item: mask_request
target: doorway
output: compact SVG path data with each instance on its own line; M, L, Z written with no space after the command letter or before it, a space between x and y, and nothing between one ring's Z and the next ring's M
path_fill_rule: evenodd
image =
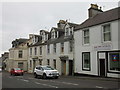
M62 63L63 69L62 67L63 71L62 69L62 75L66 75L66 60L63 60Z
M73 73L73 61L71 60L69 60L69 75L72 75Z
M105 77L105 59L99 59L100 64L98 65L100 65L99 67L99 71L100 75L99 73L100 77Z

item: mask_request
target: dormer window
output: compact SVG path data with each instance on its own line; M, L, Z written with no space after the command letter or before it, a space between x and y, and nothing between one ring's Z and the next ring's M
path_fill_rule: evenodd
M73 30L71 26L70 31L70 35L73 35Z
M58 31L52 31L51 34L51 38L53 39L58 37Z
M69 28L66 28L65 31L65 36L68 36L69 34Z

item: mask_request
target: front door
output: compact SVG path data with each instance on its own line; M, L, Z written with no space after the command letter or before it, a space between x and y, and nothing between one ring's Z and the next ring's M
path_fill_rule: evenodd
M62 75L66 75L66 61L64 61L66 60L62 61L63 66L62 64L63 68L61 69L63 69L62 71Z
M69 60L69 75L72 75L73 71L73 61L71 60Z
M100 60L100 65L99 72L101 77L105 77L105 59L100 59L99 62Z

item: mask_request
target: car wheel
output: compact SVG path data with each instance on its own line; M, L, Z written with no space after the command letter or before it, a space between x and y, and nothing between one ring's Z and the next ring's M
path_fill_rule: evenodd
M56 76L55 79L58 79L58 76Z
M34 72L34 77L37 78L37 74L35 73Z
M47 77L45 73L43 75L43 79L46 79Z
M21 75L23 76L23 72Z

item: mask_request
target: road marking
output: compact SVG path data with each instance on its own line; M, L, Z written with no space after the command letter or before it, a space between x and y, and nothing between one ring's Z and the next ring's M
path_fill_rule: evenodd
M43 80L39 79L39 81L47 81L51 82L60 83L71 85L76 85L74 86L78 85L79 85L79 84L67 82L62 82L51 80Z
M19 80L26 81L24 82L29 82L29 80L21 79L17 79Z
M59 88L56 86L46 84L38 83L40 82L36 82L34 83L39 84L45 86L56 88Z
M104 87L96 86L96 88L102 88Z
M7 77L10 78L14 78L12 77Z

